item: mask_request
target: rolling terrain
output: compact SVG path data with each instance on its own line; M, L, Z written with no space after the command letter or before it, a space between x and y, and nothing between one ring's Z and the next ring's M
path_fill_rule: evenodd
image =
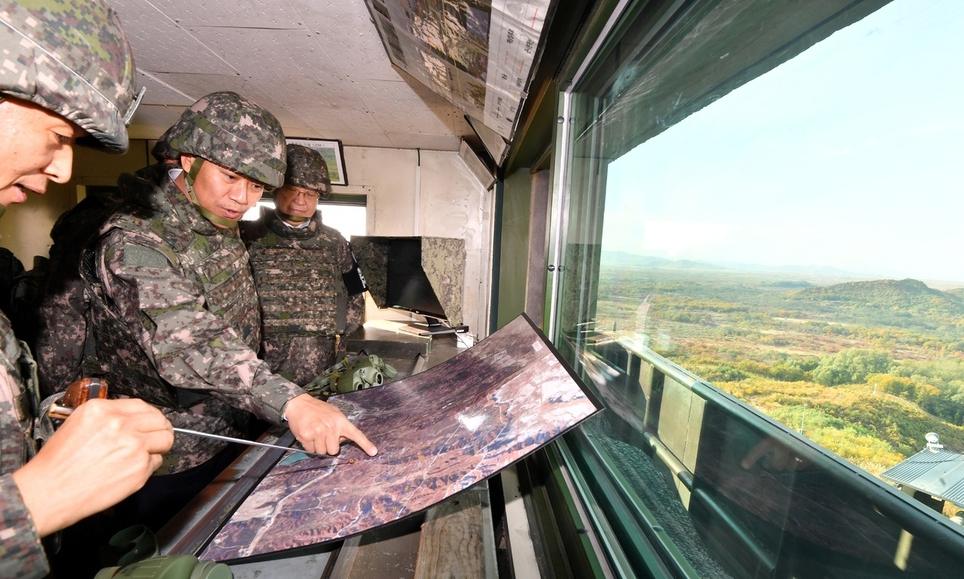
M657 262L603 254L597 305L597 327L619 335L642 337L650 347L718 387L738 397L842 457L876 475L924 447L924 433L936 431L949 450L964 451L964 287L941 292L918 280L860 280L785 272L738 271L725 268L700 268L698 262Z

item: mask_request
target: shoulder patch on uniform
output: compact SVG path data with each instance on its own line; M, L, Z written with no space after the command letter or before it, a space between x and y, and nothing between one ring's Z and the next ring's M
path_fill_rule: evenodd
M123 247L124 257L124 264L128 266L151 267L169 267L170 263L167 257L159 250L135 244L128 244Z

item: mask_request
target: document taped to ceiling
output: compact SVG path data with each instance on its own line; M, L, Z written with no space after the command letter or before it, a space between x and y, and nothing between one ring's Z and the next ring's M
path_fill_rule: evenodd
M525 97L532 70L539 54L540 42L552 0L449 0L442 2L431 0L413 0L405 3L380 0L366 0L388 55L393 63L470 116L481 122L506 139L511 139L517 116Z

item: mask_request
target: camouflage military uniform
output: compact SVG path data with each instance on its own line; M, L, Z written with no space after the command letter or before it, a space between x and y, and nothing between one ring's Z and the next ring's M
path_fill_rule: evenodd
M272 210L256 222L242 223L242 236L247 244L262 309L264 357L274 371L301 385L305 385L334 363L343 350L336 351L337 336L350 333L362 323L364 315L364 299L362 295L349 296L342 275L353 269L353 260L347 243L339 232L322 224L317 212L305 227L293 227L284 223Z
M277 424L281 422L283 404L304 392L294 384L270 372L267 364L256 357L260 338L260 316L246 251L236 230L216 228L200 214L164 172L155 171L153 180L138 176L123 176L120 185L129 197L149 200L149 210L126 205L107 221L92 260L86 260L83 271L92 295L90 312L101 375L108 377L114 393L139 397L162 408L174 426L233 436L239 436L246 411ZM205 438L178 436L161 472L178 472L200 464L214 456L225 444Z
M31 2L0 0L0 98L11 97L32 103L73 122L86 133L79 141L95 141L102 149L119 152L127 151L128 139L125 123L136 107L134 84L135 69L128 44L115 13L105 3L86 0ZM48 574L49 566L35 527L11 475L35 454L32 423L38 405L35 367L28 350L16 339L8 319L0 313L0 577L40 577Z
M106 221L123 201L123 196L111 189L102 193L92 193L77 205L59 217L50 234L53 244L50 250L50 263L37 315L39 320L35 349L42 396L47 396L82 376L84 351L87 335L86 311L88 302L83 281L80 276L80 264L83 250L96 240L100 230Z
M16 338L6 317L0 314L0 577L42 577L48 573L49 566L35 526L11 474L25 464L36 453L32 434L32 420L34 411L39 405L32 368L33 362L28 351Z

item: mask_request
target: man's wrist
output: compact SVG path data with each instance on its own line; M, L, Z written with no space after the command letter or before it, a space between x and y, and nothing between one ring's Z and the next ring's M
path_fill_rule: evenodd
M306 393L301 393L289 399L281 406L281 415L282 421L286 422L288 421L287 414L289 403L298 398L304 395Z
M26 464L12 474L10 479L18 497L13 499L23 505L24 510L28 513L32 526L38 537L43 537L63 527L63 523L55 520L53 516L58 509L47 509L48 504L44 500L39 500L38 496L50 496L35 477L25 469Z
M263 417L274 423L280 424L287 420L288 402L305 392L300 387L279 375L271 375L257 390L255 394L262 408Z

